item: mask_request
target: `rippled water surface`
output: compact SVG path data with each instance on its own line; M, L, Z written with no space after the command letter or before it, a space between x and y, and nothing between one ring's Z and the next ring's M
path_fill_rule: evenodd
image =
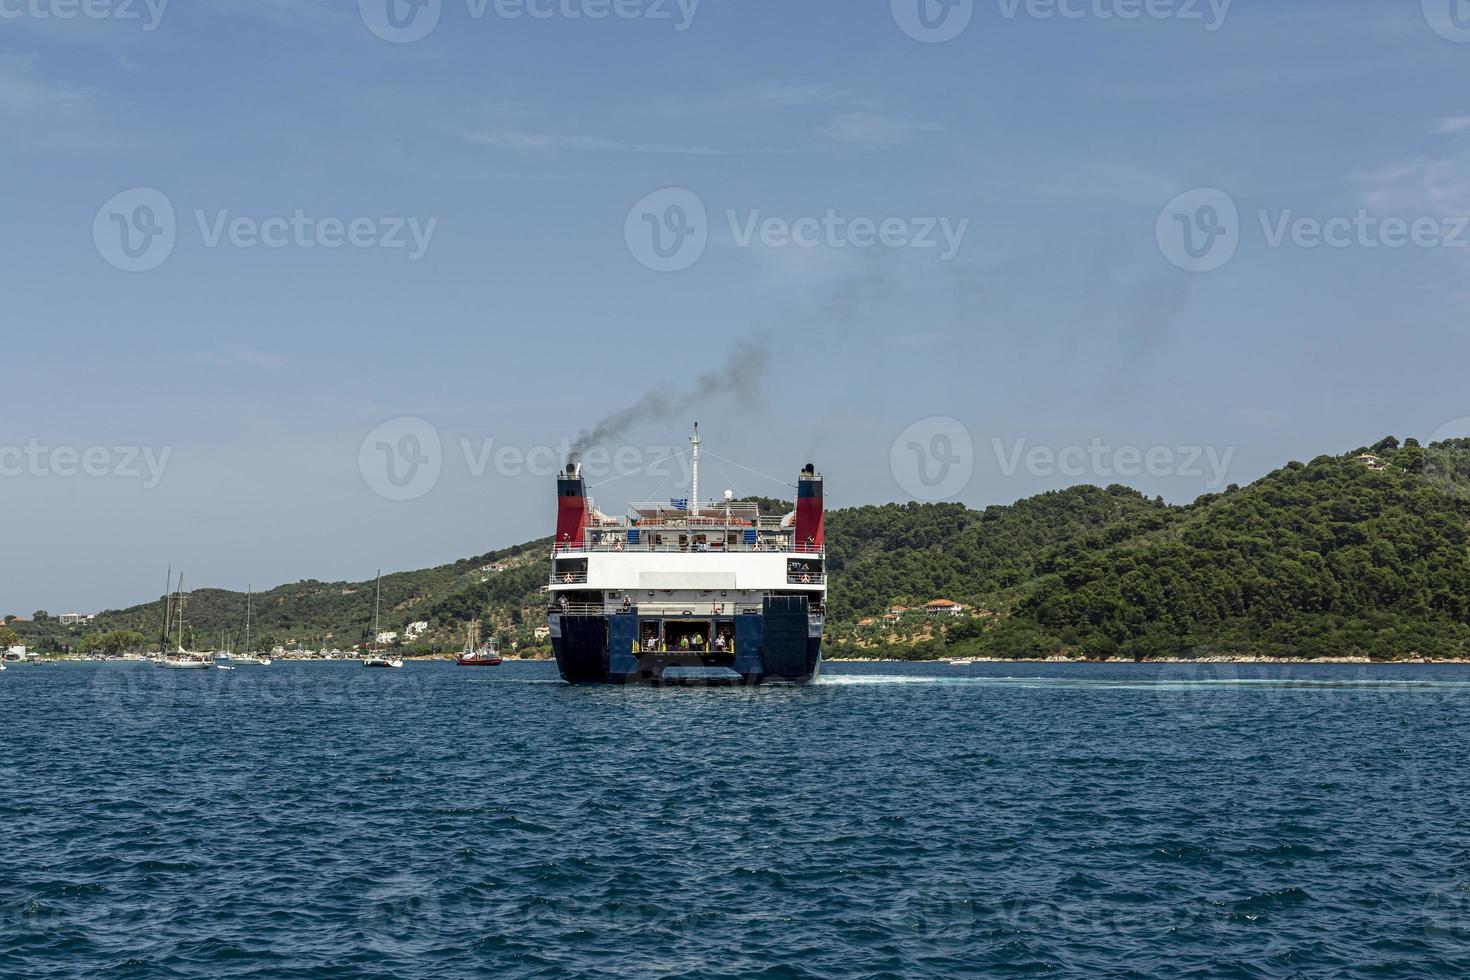
M471 670L413 663L400 672L321 663L182 673L126 664L17 666L0 674L0 977L555 977L594 974L689 977L1005 976L1470 977L1470 667L828 666L823 682L801 690L569 689L546 663Z

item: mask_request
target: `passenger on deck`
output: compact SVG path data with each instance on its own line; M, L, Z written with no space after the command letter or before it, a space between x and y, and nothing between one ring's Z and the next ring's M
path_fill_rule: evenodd
M716 634L715 643L715 648L717 652L725 652L727 649L727 642L724 633Z
M687 635L681 638L679 646L680 650L687 651L690 647L690 641Z

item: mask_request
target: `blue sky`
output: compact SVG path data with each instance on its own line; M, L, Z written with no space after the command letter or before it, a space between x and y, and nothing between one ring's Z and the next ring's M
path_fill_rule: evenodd
M386 1L198 0L151 9L141 1L64 20L69 0L0 0L0 158L9 176L0 258L6 370L0 468L5 520L0 607L23 615L120 606L155 596L170 561L197 585L268 587L306 577L333 580L448 561L549 533L553 493L543 468L493 461L494 449L548 450L655 389L657 410L607 443L651 464L699 418L718 463L704 489L777 494L809 458L827 473L832 506L924 497L988 505L1079 482L1123 482L1176 501L1391 433L1425 438L1468 415L1462 379L1470 298L1470 104L1470 9L1409 2L1177 3L1116 0L1017 3L921 1L631 0L584 0L492 1L442 0L431 32L408 42L386 25ZM410 419L422 419L440 446L425 477L402 493L374 473L376 453L431 451ZM679 491L683 475L656 467L598 489L603 508ZM117 235L161 228L160 196L173 213L169 237L137 238L147 270L129 271ZM638 234L696 232L666 272ZM1211 246L1199 272L1169 236L1174 227ZM1421 243L1389 247L1394 221L1423 223ZM768 350L725 386L732 351ZM1232 234L1206 238L1223 195ZM1314 244L1313 227L1337 220L1337 245Z

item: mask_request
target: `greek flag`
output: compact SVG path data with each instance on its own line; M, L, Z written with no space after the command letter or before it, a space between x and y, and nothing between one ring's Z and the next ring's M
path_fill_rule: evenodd
M672 508L680 510L688 510L689 502L688 498L675 498L670 501Z

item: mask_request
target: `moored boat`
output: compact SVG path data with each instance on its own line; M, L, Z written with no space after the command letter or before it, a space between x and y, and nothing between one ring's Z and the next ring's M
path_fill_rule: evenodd
M403 660L378 651L378 643L380 620L381 592L381 571L379 571L376 583L374 613L372 629L372 639L362 661L363 667L382 669L399 669L403 667Z
M249 586L247 592L247 606L245 624L245 652L241 654L230 654L227 658L232 665L253 666L271 666L272 662L267 656L255 654L252 649L251 636L251 616L253 604L253 586Z
M504 661L493 638L488 644L479 644L479 625L475 623L468 628L466 647L456 660L457 666L478 667L500 666Z
M184 638L186 594L184 590L184 577L181 571L178 581L178 587L175 606L175 597L172 593L165 597L166 609L165 628L160 657L155 666L165 669L209 670L214 664L214 658L212 654L189 651L184 648ZM173 652L169 652L168 623L176 611L177 637ZM171 567L169 574L171 580Z

